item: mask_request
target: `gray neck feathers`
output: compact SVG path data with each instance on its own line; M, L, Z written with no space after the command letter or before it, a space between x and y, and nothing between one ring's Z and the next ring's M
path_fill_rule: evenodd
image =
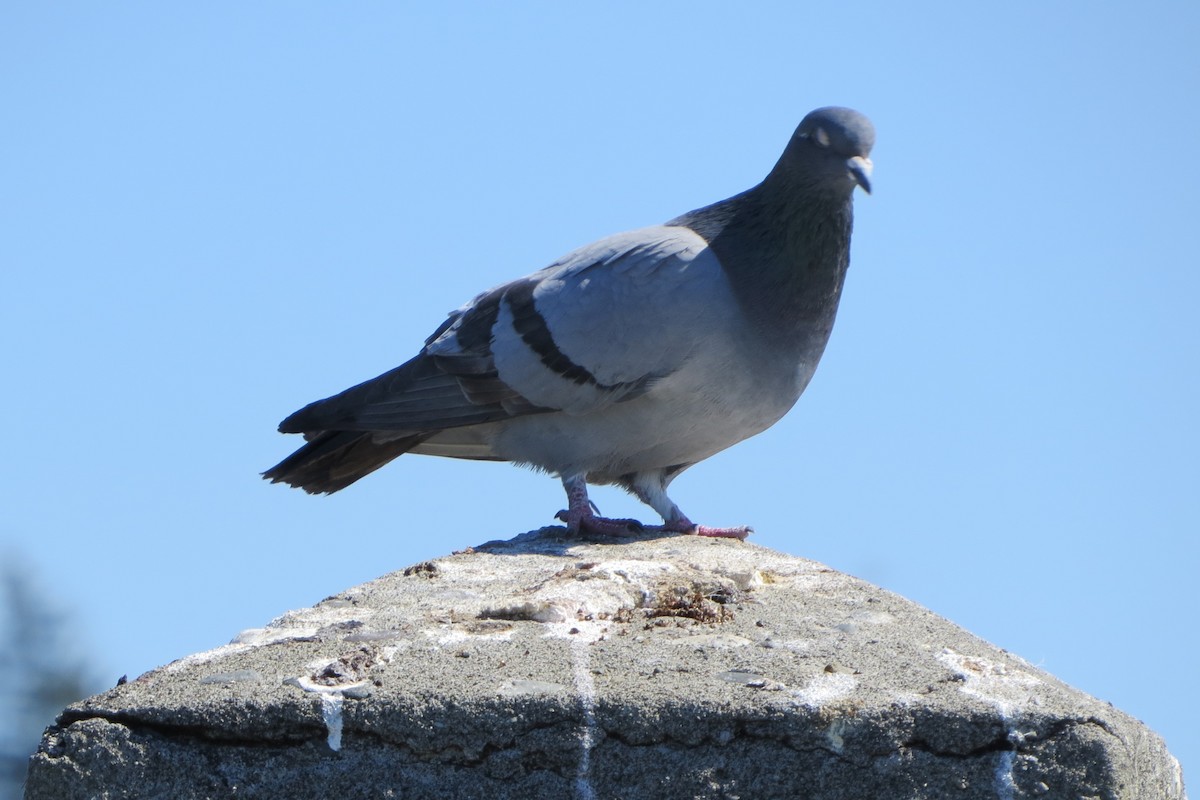
M666 224L688 227L706 239L723 266L739 304L764 345L773 351L803 358L819 358L831 331L849 261L853 185L846 179L834 182L812 175L790 146L769 176L760 185L724 201L682 215Z

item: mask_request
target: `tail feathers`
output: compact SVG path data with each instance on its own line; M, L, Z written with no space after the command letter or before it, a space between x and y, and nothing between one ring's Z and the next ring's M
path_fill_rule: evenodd
M310 494L333 493L346 487L376 470L418 445L434 432L415 434L383 442L374 442L372 433L355 431L328 431L319 434L284 460L261 475L273 483L282 482L304 490Z
M354 430L415 430L439 426L435 423L425 424L431 419L436 420L442 411L449 412L451 417L472 414L479 417L484 410L467 400L456 378L440 370L433 359L422 354L394 369L330 397L311 403L287 417L279 426L280 433L305 433L313 431ZM494 409L489 413L493 419L496 415Z

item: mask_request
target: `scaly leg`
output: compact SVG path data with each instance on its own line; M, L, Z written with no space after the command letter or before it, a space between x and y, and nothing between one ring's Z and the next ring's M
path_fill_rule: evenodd
M664 518L664 524L660 526L645 526L650 530L656 530L719 538L734 538L743 541L753 530L747 526L725 527L717 528L693 524L666 493L664 477L662 473L639 473L629 485L630 490L642 501L656 510Z
M555 517L567 523L568 530L573 533L583 532L595 535L610 536L630 536L641 532L646 528L639 521L631 519L612 519L598 516L588 496L586 482L583 476L565 476L562 480L568 499L568 509L559 511Z
M747 526L716 528L693 524L666 495L661 475L640 475L627 487L641 500L658 512L664 519L664 525L645 525L634 519L610 519L598 515L588 496L586 482L583 476L567 476L562 479L568 498L568 509L559 512L555 517L565 522L572 533L582 532L602 536L628 536L643 532L664 532L743 540L753 531Z

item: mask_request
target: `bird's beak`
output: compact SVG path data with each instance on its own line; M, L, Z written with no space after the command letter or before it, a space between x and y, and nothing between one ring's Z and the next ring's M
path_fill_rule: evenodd
M846 165L854 181L867 193L871 193L871 188L870 177L873 169L873 165L869 158L861 156L855 156L847 160Z

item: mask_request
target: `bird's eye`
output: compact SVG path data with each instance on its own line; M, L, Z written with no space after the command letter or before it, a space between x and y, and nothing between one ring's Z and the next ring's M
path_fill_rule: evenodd
M825 148L830 145L830 138L827 132L822 127L817 127L814 131L812 137L815 142L821 147Z

